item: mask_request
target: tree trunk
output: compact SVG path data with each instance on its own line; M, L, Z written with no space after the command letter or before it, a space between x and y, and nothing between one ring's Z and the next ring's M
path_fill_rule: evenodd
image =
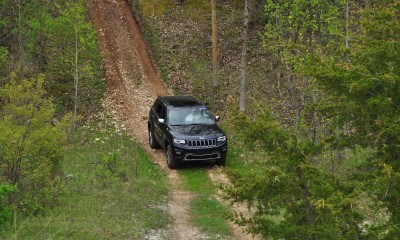
M239 111L243 112L245 111L246 103L246 97L247 79L246 77L247 73L246 69L247 61L247 51L248 31L249 12L248 9L248 0L245 0L244 13L243 37L242 54L240 80L240 88L239 105L240 103Z
M21 0L18 0L18 38L19 56L19 75L21 78L21 80L24 76L23 62L24 60L23 54L22 37L22 32L21 15Z
M75 29L75 85L74 104L74 116L73 129L72 129L74 132L76 125L75 121L77 114L78 96L78 79L79 81L78 74L78 31L79 30Z
M313 203L310 199L312 196L312 194L308 185L307 185L305 177L303 171L298 165L295 170L298 178L299 180L299 185L303 192L303 198L304 202L308 209L307 210L306 215L307 221L311 228L313 228L315 224L317 219L317 215L314 209ZM315 237L309 236L311 237L308 239L318 239Z
M346 48L349 48L349 0L346 0L346 37L345 42Z
M218 75L218 56L217 37L217 29L216 10L216 0L211 0L212 16L212 61L213 71L212 76L214 89L219 86Z

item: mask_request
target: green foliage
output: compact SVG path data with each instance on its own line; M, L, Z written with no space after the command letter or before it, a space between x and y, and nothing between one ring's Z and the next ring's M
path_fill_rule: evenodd
M181 5L183 8L183 12L186 17L190 17L196 20L204 20L209 18L211 13L211 9L209 1L186 0L182 0L176 1L180 3L175 3L169 0L130 0L132 6L135 12L139 11L141 16L145 18L151 16L155 17L159 17L163 15L173 11L176 5Z
M1 69L0 71L4 71L3 69L5 68L8 58L8 54L9 54L8 50L5 48L0 46L0 69ZM1 79L1 74L0 77Z
M392 226L388 236L398 236L400 232L400 211L399 199L400 193L399 183L400 161L400 139L398 133L400 129L400 111L398 107L400 103L400 79L399 75L400 69L400 44L398 40L400 34L399 1L386 1L377 4L375 8L369 8L362 14L360 24L361 33L349 50L341 55L333 55L328 53L312 58L310 62L310 73L317 78L319 84L333 95L343 99L343 108L335 108L335 114L340 117L351 131L351 136L345 144L351 147L353 141L364 147L376 150L369 162L368 167L369 190L378 196L383 196L379 199L387 204L392 215L391 220Z
M265 14L266 18L265 37L275 41L278 39L288 39L290 42L273 45L268 45L271 47L284 47L285 45L290 48L294 44L300 43L312 44L318 41L321 43L334 40L331 38L342 32L341 27L342 22L338 20L344 7L345 1L341 0L329 1L317 0L307 1L301 0L279 1L267 0L265 4Z
M265 12L266 20L265 31L263 34L264 47L273 53L284 64L292 66L293 70L300 68L304 59L301 55L308 51L313 51L313 48L318 45L334 45L331 47L337 47L339 42L343 40L344 21L342 18L344 11L345 1L341 0L329 1L320 0L306 1L302 0L280 1L267 0L265 6Z
M119 151L114 151L109 153L102 158L102 162L99 168L95 169L97 170L97 174L100 180L103 181L103 184L106 184L111 181L128 181L127 176L126 169L123 168L122 164L123 164L121 156Z
M162 170L152 162L146 151L139 146L127 133L116 129L113 121L109 118L104 119L102 114L98 114L93 122L80 126L65 146L67 154L62 162L62 167L64 174L63 191L60 195L59 204L48 210L46 215L19 216L17 226L18 239L30 239L34 237L40 239L145 239L155 231L163 239L167 239L164 229L169 225L167 179ZM118 171L126 173L126 178L102 174L106 169L104 163L105 158L116 159L118 163L117 167ZM9 231L0 239L13 239L14 234Z
M193 20L203 22L210 21L211 17L211 5L209 1L208 1L187 0L183 1L183 7L184 11L183 12L188 18L192 18Z
M160 38L160 30L158 26L157 28L157 23L156 19L149 17L145 17L144 20L146 23L143 28L142 30L145 37L152 50L152 53L155 60L158 61L161 59L163 53L162 50L162 46ZM163 79L164 81L167 79Z
M231 111L233 118L230 132L235 132L233 138L244 153L230 155L233 159L231 178L235 187L228 190L234 202L246 202L258 209L250 219L236 217L240 224L251 226L251 230L268 238L297 239L394 239L399 237L400 196L399 192L399 122L399 81L399 35L399 1L377 1L370 5L364 5L350 0L350 13L349 24L350 48L345 47L345 13L346 1L301 1L265 1L266 27L263 35L264 47L273 57L271 67L278 94L268 101L274 110L272 115L268 110L258 106L246 115ZM255 159L250 159L246 150L250 150Z
M319 89L315 88L315 82L307 75L300 74L304 68L306 61L305 57L308 53L316 51L320 45L330 49L339 49L340 43L345 41L345 24L344 13L345 1L341 0L329 1L318 0L308 1L301 0L279 1L269 0L265 2L265 28L261 35L262 39L263 47L271 57L268 64L271 69L271 90L267 93L272 96L267 98L273 110L274 115L278 117L280 122L289 127L293 127L295 131L302 131L301 127L308 127L307 131L315 131L321 123L316 124L315 112L303 113L308 104L318 103L325 96L321 96ZM315 122L310 126L300 126L300 119L302 114L309 114L308 120Z
M12 21L15 17L17 12L13 10L17 9L16 8L15 4L16 5L13 1L5 0L0 0L0 34L2 41L2 45L9 40L9 36L13 28L17 23L17 21Z
M7 197L9 197L9 195L17 190L17 188L18 187L5 184L1 185L0 186L0 234L4 233L9 227L10 223L11 223L12 215L13 208L9 205L7 201Z
M172 1L164 0L144 0L146 1L140 0L136 0L136 1L140 7L140 10L143 16L148 16L152 15L159 16L165 13L165 12L172 11L174 5L173 5Z
M61 121L57 122L53 119L54 109L51 99L46 96L46 92L43 88L45 76L41 75L36 78L19 81L12 75L10 82L0 89L0 97L2 104L0 111L0 142L1 182L9 184L14 186L17 185L19 191L13 195L12 202L22 207L27 210L41 211L43 207L52 204L57 196L58 186L60 171L60 164L63 157L62 146L66 139L66 131L71 123L69 115L65 116Z
M0 47L0 66L3 66L4 64L7 60L8 54L8 50L6 48L2 47Z
M325 147L324 142L316 143L306 138L302 139L293 134L286 131L275 121L271 118L266 108L261 109L259 116L251 118L243 114L239 114L235 123L235 137L246 144L245 146L248 151L268 152L267 156L254 160L246 172L242 168L230 170L230 178L234 187L227 189L234 202L245 202L257 209L251 218L237 216L236 220L239 224L250 226L251 231L268 238L315 239L352 239L366 237L366 232L373 238L379 236L386 237L387 224L391 215L380 200L369 192L362 181L356 182L340 177L316 164L317 160L324 157ZM371 217L370 212L380 212L380 217ZM232 156L240 159L240 154Z
M84 1L79 1L72 3L67 3L65 8L60 9L60 16L56 19L56 24L52 25L51 34L51 38L55 39L53 48L65 50L63 55L47 53L54 58L47 70L55 77L64 76L59 82L65 83L68 88L63 90L69 92L68 99L63 100L67 109L72 109L74 83L76 66L79 73L78 96L79 94L78 112L83 113L94 111L93 106L98 106L93 103L99 103L103 97L104 83L101 77L101 56L98 47L96 33L89 20L86 6ZM78 66L75 65L75 54L78 54ZM54 83L55 89L57 89L58 83ZM68 45L64 44L66 39L68 39Z
M93 111L92 107L94 102L98 102L103 98L104 83L101 77L101 58L97 44L96 33L90 22L84 1L67 2L59 0L60 1L39 1L27 2L21 1L21 5L0 2L9 12L0 21L6 21L13 24L7 24L4 28L5 39L4 43L11 55L16 57L8 63L10 69L15 69L20 76L33 76L43 73L48 77L45 87L48 91L60 105L60 115L72 109L74 105L74 86L75 68L78 67L79 81L78 113L87 113ZM78 66L75 66L75 56L78 52ZM5 77L10 73L3 72ZM20 10L22 15L17 15ZM21 36L21 41L16 40ZM76 49L76 42L79 47Z

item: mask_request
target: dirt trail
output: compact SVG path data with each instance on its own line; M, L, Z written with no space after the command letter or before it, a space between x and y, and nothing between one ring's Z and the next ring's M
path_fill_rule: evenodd
M147 119L149 110L154 99L160 95L167 95L173 93L163 83L150 55L128 3L123 0L86 0L91 19L98 33L99 46L103 56L103 62L104 76L107 82L107 98L105 102L106 108L111 110L118 120L122 122L122 127L132 132L136 140L149 152L156 164L160 165L168 173L169 185L169 201L168 208L173 220L166 233L156 233L155 237L150 234L147 239L159 239L159 235L166 235L171 239L208 239L207 235L189 223L190 216L189 211L190 202L194 197L193 193L179 189L181 180L176 170L169 170L166 164L164 153L160 150L156 151L149 148L147 142ZM232 225L234 235L236 239L253 239L242 233L242 229Z
M167 95L171 92L164 86L152 61L129 6L125 0L87 0L91 19L97 29L100 45L100 49L104 58L103 63L104 73L107 83L107 93L106 108L111 109L124 126L132 132L136 140L143 145L153 158L162 168L167 169L163 152L151 150L147 143L147 116L153 100L159 95ZM193 194L179 189L180 181L177 171L167 171L170 184L168 210L174 220L165 234L156 232L156 236L149 235L148 239L157 239L157 235L166 235L171 239L189 239L203 239L204 235L189 223L189 206Z

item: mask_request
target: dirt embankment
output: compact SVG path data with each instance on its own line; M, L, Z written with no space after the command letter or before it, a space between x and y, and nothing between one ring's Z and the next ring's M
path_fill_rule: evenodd
M150 154L155 162L168 172L170 194L168 208L173 221L164 233L152 233L156 236L149 236L149 239L158 239L156 235L167 235L171 239L208 239L207 235L190 224L189 206L194 194L179 188L181 180L176 171L169 170L166 165L164 153L160 150L156 151L149 148L147 142L147 116L152 103L157 96L172 94L171 90L167 88L161 80L159 73L153 62L128 3L123 0L86 0L92 22L97 30L100 49L103 55L103 64L104 74L107 84L107 93L106 108L112 111L125 128L132 132L135 138ZM243 229L231 225L236 239L253 239L242 233Z

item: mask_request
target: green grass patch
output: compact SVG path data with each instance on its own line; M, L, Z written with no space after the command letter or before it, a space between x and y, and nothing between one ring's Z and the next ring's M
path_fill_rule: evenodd
M193 224L209 234L216 239L226 237L230 235L230 230L227 221L229 214L228 208L219 202L215 197L216 193L215 187L209 178L206 169L202 168L188 168L186 169L182 169L180 172L184 177L186 181L186 189L197 194L192 204L192 222Z
M245 147L235 146L232 143L229 147L227 158L228 159L226 165L227 172L231 171L235 171L248 172L253 171L259 168L259 166L263 161L267 161L268 157L266 153L262 151L247 150Z
M108 123L101 122L95 125L89 125L83 128L76 134L73 142L66 147L66 156L62 164L64 173L64 191L57 207L50 210L43 216L36 216L20 217L17 221L16 232L11 233L4 238L21 239L143 239L150 230L164 228L169 222L169 217L167 209L168 197L165 174L154 165L144 150L137 145L128 135L119 132Z
M200 227L204 231L208 233L214 234L218 236L230 236L230 229L226 221L228 217L228 211L226 207L221 204L218 200L213 197L201 195L196 197L192 205L193 209L193 217L192 221L194 225Z

